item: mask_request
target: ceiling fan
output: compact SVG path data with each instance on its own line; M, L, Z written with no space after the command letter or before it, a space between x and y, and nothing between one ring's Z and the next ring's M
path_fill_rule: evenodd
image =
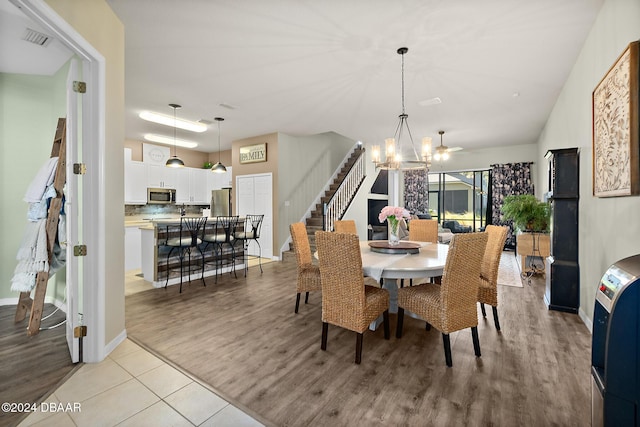
M450 153L462 150L462 147L448 147L444 145L442 140L444 135L445 131L441 130L438 132L440 136L440 145L435 148L435 152L433 155L434 160L438 161L443 160L448 160Z

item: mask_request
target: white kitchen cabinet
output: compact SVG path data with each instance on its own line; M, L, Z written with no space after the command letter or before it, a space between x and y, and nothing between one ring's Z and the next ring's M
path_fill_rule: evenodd
M125 271L141 269L142 258L141 253L141 231L138 224L135 226L125 226Z
M176 204L189 204L191 200L190 185L190 168L177 168L175 171L175 178L176 200Z
M125 189L124 196L125 204L146 204L147 198L147 170L146 165L142 162L128 160L124 164L124 177Z
M176 169L175 181L176 195L176 204L207 205L210 203L210 193L207 192L207 174L211 173L209 169L189 168Z
M147 164L147 187L158 188L176 188L176 168L167 167L163 165Z
M189 172L189 185L191 198L190 202L193 204L206 205L210 204L210 191L207 191L207 181L208 175L213 174L209 169L203 169L191 168Z
M228 188L232 187L232 167L226 167L227 172L222 174L218 173L210 172L209 176L207 179L207 187L208 185L207 193L210 194L212 190L217 190L223 188Z

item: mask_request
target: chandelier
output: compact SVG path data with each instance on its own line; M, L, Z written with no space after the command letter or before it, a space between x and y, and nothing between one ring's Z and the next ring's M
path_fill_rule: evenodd
M408 51L408 47L402 47L397 50L402 59L401 75L402 109L399 118L399 122L393 138L389 138L385 139L385 158L383 162L381 158L380 146L375 144L372 148L372 160L377 169L392 170L428 170L431 154L431 137L423 137L420 155L417 151L408 124L408 116L405 112L404 73L404 56ZM408 137L403 142L403 132L406 130Z

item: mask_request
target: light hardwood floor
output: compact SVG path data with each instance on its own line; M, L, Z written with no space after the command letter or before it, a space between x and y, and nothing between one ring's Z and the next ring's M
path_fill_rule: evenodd
M44 330L32 337L27 336L28 317L22 322L14 323L16 305L0 306L0 402L23 403L35 403L44 397L74 369L67 346L64 325L50 330ZM0 412L0 425L5 426L16 425L23 416L23 412ZM57 324L66 318L65 313L59 310L48 319L43 320L41 327L46 328ZM45 304L43 312L45 317L53 312L57 308L51 304Z
M423 322L406 317L403 338L384 341L381 330L365 333L362 365L353 364L355 334L330 326L327 352L320 351L321 319L321 294L311 294L308 305L301 304L299 315L294 314L295 296L295 261L267 263L262 276L256 267L250 268L248 277L224 275L216 284L210 278L205 288L198 280L185 287L181 295L176 289L156 289L126 296L126 326L130 338L163 356L208 384L223 398L267 424L282 426L330 425L537 426L547 425L582 426L590 424L590 332L577 316L548 310L543 303L544 279L538 278L521 288L501 286L499 291L501 332L495 330L490 312L486 320L480 317L479 330L482 358L474 357L470 330L458 332L451 335L453 368L446 368L441 335L437 330L425 331ZM396 317L391 314L391 327L394 332Z

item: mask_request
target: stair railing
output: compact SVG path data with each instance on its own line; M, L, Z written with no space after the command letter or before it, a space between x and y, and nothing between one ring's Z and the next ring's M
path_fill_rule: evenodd
M365 151L364 147L359 149L360 155L351 167L344 179L340 184L337 190L327 202L323 204L323 230L332 232L334 221L341 219L346 211L366 176Z

